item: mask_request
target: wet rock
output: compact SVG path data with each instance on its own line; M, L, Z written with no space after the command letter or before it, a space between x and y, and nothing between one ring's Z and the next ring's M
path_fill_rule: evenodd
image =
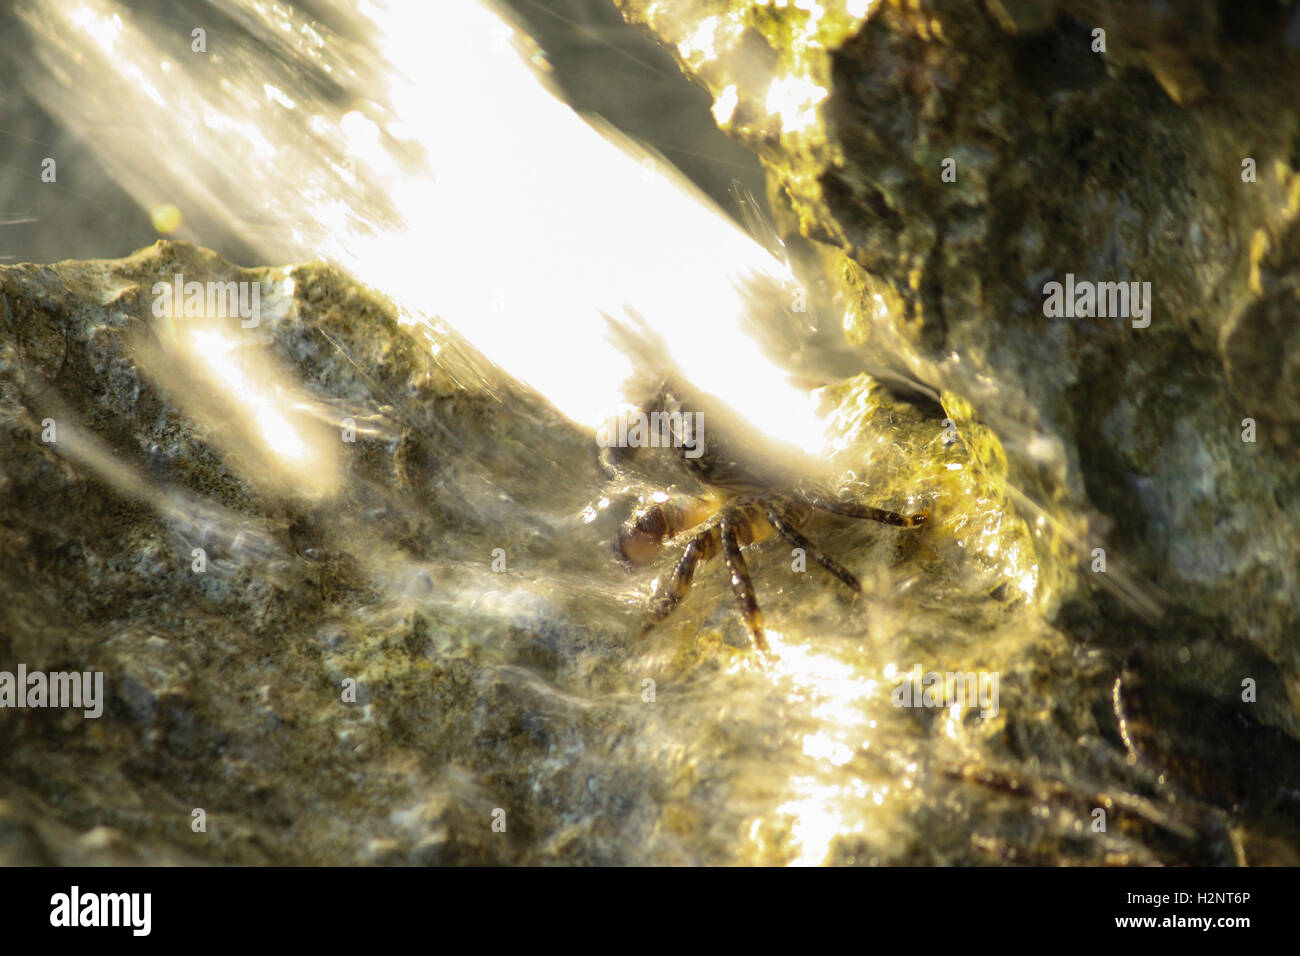
M753 658L720 569L709 565L675 615L647 635L644 597L655 569L635 574L614 560L613 537L626 510L658 488L654 475L687 476L671 457L647 474L604 471L595 442L434 324L402 326L394 308L324 266L240 270L201 248L163 242L124 260L7 267L0 274L7 323L0 332L0 433L6 492L0 504L0 664L104 673L106 706L98 719L67 710L0 709L0 792L13 806L9 843L18 859L87 860L177 859L252 863L731 862L817 861L828 811L806 792L841 793L839 764L809 762L805 749L875 745L885 762L916 741L913 716L859 697L892 661L933 646L933 634L970 632L963 659L991 659L978 631L1009 637L1008 662L1045 639L1030 603L1037 581L1027 525L1010 515L997 476L975 462L976 438L949 442L933 420L861 377L824 390L846 492L894 508L942 497L965 505L936 512L924 538L845 518L821 522L819 535L866 577L871 614L855 613L834 579L792 573L781 549L754 552L755 583L788 661L773 670ZM261 288L258 322L155 313L153 289L179 273L196 283L256 282ZM852 831L881 811L922 845L908 800L880 804L838 798L831 818ZM858 756L873 778L885 779L875 757ZM839 686L851 691L847 712L833 703ZM875 858L899 856L873 841Z
M519 393L447 339L441 363L399 329L392 309L323 267L241 270L194 246L161 243L122 261L7 267L0 278L0 452L5 490L0 515L0 588L6 597L0 636L0 670L101 671L107 700L97 720L66 709L0 709L6 853L17 862L124 862L141 858L252 862L504 862L531 852L515 832L547 829L533 809L548 798L511 779L511 764L524 753L543 757L560 745L542 699L513 696L482 646L509 646L509 621L457 614L458 595L485 590L493 546L522 564L534 530L500 518L501 502L546 478L547 466L481 469L475 456L500 457L493 433ZM238 318L158 317L152 289L179 274L200 283L253 282L261 288L261 321L245 329ZM520 434L551 436L574 462L586 462L585 437L537 407L518 418ZM569 634L554 622L524 643L526 657L550 660ZM498 806L509 814L504 833L492 829Z
M1042 563L1044 611L1081 641L1118 661L1139 645L1251 647L1280 675L1254 715L1291 737L1300 729L1300 577L1300 509L1297 505L1297 278L1300 274L1300 125L1300 12L1291 4L1266 0L1235 5L1091 0L927 0L775 5L751 1L618 0L627 18L648 28L673 51L684 71L713 94L720 127L761 155L792 254L854 345L936 387L959 430L986 425L1026 518L1043 523L1035 540ZM1048 307L1049 283L1076 280L1151 283L1151 314L1054 315ZM1222 705L1240 704L1240 680L1223 651L1211 691ZM1178 687L1187 676L1173 668L1158 678Z
M723 568L707 565L674 615L647 631L645 592L677 559L672 548L643 573L622 567L612 553L618 513L661 488L654 469L604 471L595 442L436 323L413 319L334 270L317 265L242 270L199 248L164 242L122 260L0 268L0 468L0 669L103 672L105 713L92 719L73 709L0 708L0 838L16 861L445 864L500 863L963 863L1036 859L1137 862L1222 861L1226 814L1248 856L1282 861L1300 841L1285 826L1284 794L1248 794L1238 810L1216 804L1237 795L1197 783L1207 751L1157 742L1131 764L1107 707L1116 674L1099 647L1128 635L1076 636L1099 619L1079 614L1075 638L1047 625L1041 607L1052 580L1038 554L1043 526L1016 513L1006 454L994 431L968 414L956 438L934 410L899 400L864 374L822 388L841 493L887 508L931 508L931 521L912 531L822 514L806 532L861 577L865 593L855 602L834 578L800 571L779 542L756 542L749 560L775 655L764 661L750 651ZM258 321L155 311L155 285L179 274L199 283L258 283ZM890 694L918 661L928 670L1000 676L1000 702L897 708ZM1100 800L1120 806L1127 824L1095 840L1079 837ZM1238 677L1253 661L1198 652L1199 674ZM1176 798L1157 767L1191 768ZM1275 694L1276 679L1261 670L1260 693Z

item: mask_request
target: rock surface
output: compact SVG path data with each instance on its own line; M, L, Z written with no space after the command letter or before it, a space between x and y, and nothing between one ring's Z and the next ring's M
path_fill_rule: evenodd
M844 350L934 385L943 407L907 403L861 373L822 389L844 492L887 508L930 508L933 521L917 533L821 515L805 531L864 580L855 604L826 576L798 573L787 548L756 543L749 559L775 653L767 662L748 651L723 571L707 566L676 614L643 635L649 579L670 573L675 553L641 573L619 567L609 546L621 520L652 492L683 477L671 461L607 475L594 442L439 326L398 313L381 297L322 265L240 270L204 249L164 242L122 260L0 267L0 671L102 671L105 713L0 707L0 863L1300 863L1300 646L1295 642L1297 556L1297 301L1300 12L1293 5L1023 0L823 0L817 4L714 0L620 0L628 18L648 25L713 97L720 126L763 157L789 249L825 316L843 317ZM1065 278L1153 283L1151 321L1045 315L1044 285ZM157 315L154 286L185 280L258 285L261 320ZM926 670L1000 676L998 707L893 707L913 664Z
M1122 729L1110 707L1116 659L1044 623L1044 582L1031 524L1016 515L993 433L974 423L955 441L932 412L897 401L863 375L822 390L845 490L888 508L932 508L932 522L916 533L840 518L813 519L807 533L862 577L866 594L854 604L830 577L796 573L787 550L760 543L749 558L775 653L766 663L749 651L722 572L707 567L676 614L644 635L647 578L669 572L674 554L640 574L614 562L610 543L622 518L663 483L653 469L605 475L593 440L501 375L440 325L416 321L322 265L243 270L188 244L160 243L127 259L0 268L0 670L102 671L105 712L96 720L71 710L0 708L0 852L8 863L679 863L1296 862L1300 839L1280 795L1297 784L1276 768L1297 765L1294 739L1215 699L1225 667L1259 674L1261 701L1283 692L1269 664L1204 638L1170 660L1156 651L1124 664ZM256 282L260 320L156 315L155 282ZM890 698L918 662L926 671L1000 674L997 706L895 707ZM1224 733L1186 724L1188 713L1217 715L1237 728ZM1226 751L1237 755L1230 780L1218 773Z

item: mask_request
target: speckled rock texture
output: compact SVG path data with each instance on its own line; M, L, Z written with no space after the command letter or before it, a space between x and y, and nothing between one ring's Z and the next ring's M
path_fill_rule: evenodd
M497 381L489 393L472 360L456 358L454 342L436 366L427 346L399 332L392 309L324 267L239 270L207 250L161 242L125 260L8 267L1 279L4 328L0 341L0 588L4 595L0 669L103 671L107 701L99 720L65 709L0 710L0 853L5 862L492 863L519 858L530 825L475 761L487 758L527 803L543 773L509 774L520 747L547 749L551 731L507 662L498 670L473 661L495 639L523 658L562 667L553 629L507 643L504 629L537 609L511 608L478 627L472 605L456 619L475 636L432 624L447 576L489 574L489 539L517 560L536 530L504 519L509 490L550 479L539 461L528 475L502 462L516 449L495 435L494 417L512 406L512 421L535 436L556 435L580 461L579 435L556 420L532 420L528 402ZM262 289L260 323L250 329L227 317L190 353L178 347L187 319L154 321L151 288L180 273L189 281L254 282ZM258 427L288 408L311 409L291 425L305 436L314 418L349 459L343 470L326 445L311 449L310 469L281 470L297 448L257 446ZM595 779L579 757L559 770L576 808ZM228 377L257 369L264 377L224 391L199 376L204 367ZM504 476L490 488L475 477L462 489L455 474L470 461ZM237 399L261 388L265 416L240 419ZM437 562L454 543L482 559L458 569ZM478 588L478 603L493 606L501 586ZM504 833L491 828L496 808L510 808ZM207 566L196 571L194 549L203 549Z

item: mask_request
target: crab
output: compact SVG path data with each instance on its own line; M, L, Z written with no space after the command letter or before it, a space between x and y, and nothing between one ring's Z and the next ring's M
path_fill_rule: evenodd
M721 553L740 614L754 648L765 653L769 649L761 613L742 549L776 534L803 553L857 596L863 589L854 573L813 544L800 530L814 511L871 520L901 528L916 528L928 521L929 511L906 514L843 499L824 484L800 475L795 456L774 454L772 443L760 437L730 409L706 396L692 394L679 385L664 382L640 413L650 422L650 429L619 429L620 443L608 443L604 460L611 469L631 459L646 442L626 442L627 436L662 439L651 444L672 446L681 465L707 493L657 492L622 524L614 544L619 557L629 566L644 566L654 561L666 545L685 539L685 547L671 574L662 582L656 580L650 600L648 629L668 617L688 592L699 566Z

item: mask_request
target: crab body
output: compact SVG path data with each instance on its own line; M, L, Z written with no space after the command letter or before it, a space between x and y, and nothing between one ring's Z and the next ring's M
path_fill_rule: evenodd
M699 565L721 554L738 607L753 645L762 651L768 648L760 610L742 548L777 534L858 595L862 586L848 569L818 548L799 530L815 509L911 529L925 523L928 512L905 514L841 499L816 482L800 477L797 456L778 455L731 411L705 398L693 398L691 414L674 414L672 420L688 423L690 434L675 435L672 444L685 471L703 487L705 494L657 493L622 525L615 544L621 559L632 565L646 565L655 559L665 545L684 538L686 545L671 574L656 587L650 602L651 626L667 617L687 594ZM681 391L665 384L647 407L672 413L685 412L688 402ZM626 460L634 449L611 449L615 458Z

